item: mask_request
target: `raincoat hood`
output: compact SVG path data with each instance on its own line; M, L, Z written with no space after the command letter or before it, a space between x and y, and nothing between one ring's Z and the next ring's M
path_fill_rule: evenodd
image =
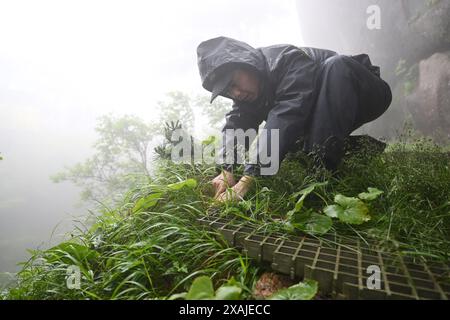
M226 69L241 65L247 66L257 70L261 75L265 75L266 63L264 56L259 50L254 48L246 43L230 38L221 36L216 38L210 39L199 44L197 48L198 65L203 88L209 91L212 91L212 85L216 76Z

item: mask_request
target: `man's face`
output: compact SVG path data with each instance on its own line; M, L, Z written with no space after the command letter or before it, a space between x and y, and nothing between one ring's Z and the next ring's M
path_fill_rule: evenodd
M256 73L245 69L238 69L234 71L232 80L229 87L228 86L227 95L234 100L247 102L251 102L255 101L258 97L260 93L260 81Z

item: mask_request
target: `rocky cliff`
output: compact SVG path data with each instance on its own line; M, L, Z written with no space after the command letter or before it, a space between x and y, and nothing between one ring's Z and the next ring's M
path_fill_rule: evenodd
M297 9L303 38L306 46L332 49L343 54L369 53L373 64L381 66L382 77L391 85L394 96L393 102L389 110L381 117L374 122L363 127L361 131L377 136L395 136L396 132L402 128L405 120L410 120L416 129L426 135L433 136L438 142L450 136L450 0L297 0Z

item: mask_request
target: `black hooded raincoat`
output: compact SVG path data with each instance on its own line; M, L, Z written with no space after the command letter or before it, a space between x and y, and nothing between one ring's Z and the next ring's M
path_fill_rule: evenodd
M257 129L262 122L266 120L265 129L279 129L279 159L280 163L298 139L309 135L311 121L315 111L318 96L321 92L324 70L328 61L339 55L335 51L284 44L258 48L254 48L243 42L225 37L218 37L203 42L197 47L198 63L202 84L206 90L211 91L214 77L225 68L234 65L244 65L257 71L263 84L262 92L256 101L250 103L246 102L234 101L231 111L226 114L226 123L222 131L229 129ZM380 91L375 94L381 97L383 106L369 118L377 117L386 110L391 98L389 87L380 77L380 71L378 67L372 65L369 58L365 53L357 56L343 56L353 60L374 78L381 83ZM246 164L244 173L250 175L259 175L261 164ZM235 167L235 163L220 166L232 172ZM351 124L351 130L342 134L350 134L355 124ZM269 150L271 135L267 135ZM372 119L363 119L359 122L367 121Z

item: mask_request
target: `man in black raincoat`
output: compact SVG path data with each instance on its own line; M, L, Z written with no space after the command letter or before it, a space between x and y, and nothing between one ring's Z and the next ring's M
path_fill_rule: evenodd
M372 65L368 56L364 54L353 56L341 55L329 50L283 44L258 48L254 48L246 43L227 37L218 37L200 43L197 49L198 65L203 87L212 93L211 102L219 95L229 98L233 100L232 110L226 114L226 123L223 129L256 129L264 120L268 134L264 139L265 144L278 143L278 158L280 163L300 138L303 143L303 151L309 154L314 153L324 167L332 171L336 170L344 152L344 140L355 130L364 124L374 120L384 113L390 105L392 98L390 87L380 76L379 67ZM232 187L232 195L237 200L244 196L254 176L260 175L262 165L259 162L255 164L246 164L243 177L236 183L233 174L236 163L225 163L220 167L224 170L212 182L216 190L216 199L225 200L230 196L224 192L227 187ZM271 141L271 129L278 129L279 141Z

